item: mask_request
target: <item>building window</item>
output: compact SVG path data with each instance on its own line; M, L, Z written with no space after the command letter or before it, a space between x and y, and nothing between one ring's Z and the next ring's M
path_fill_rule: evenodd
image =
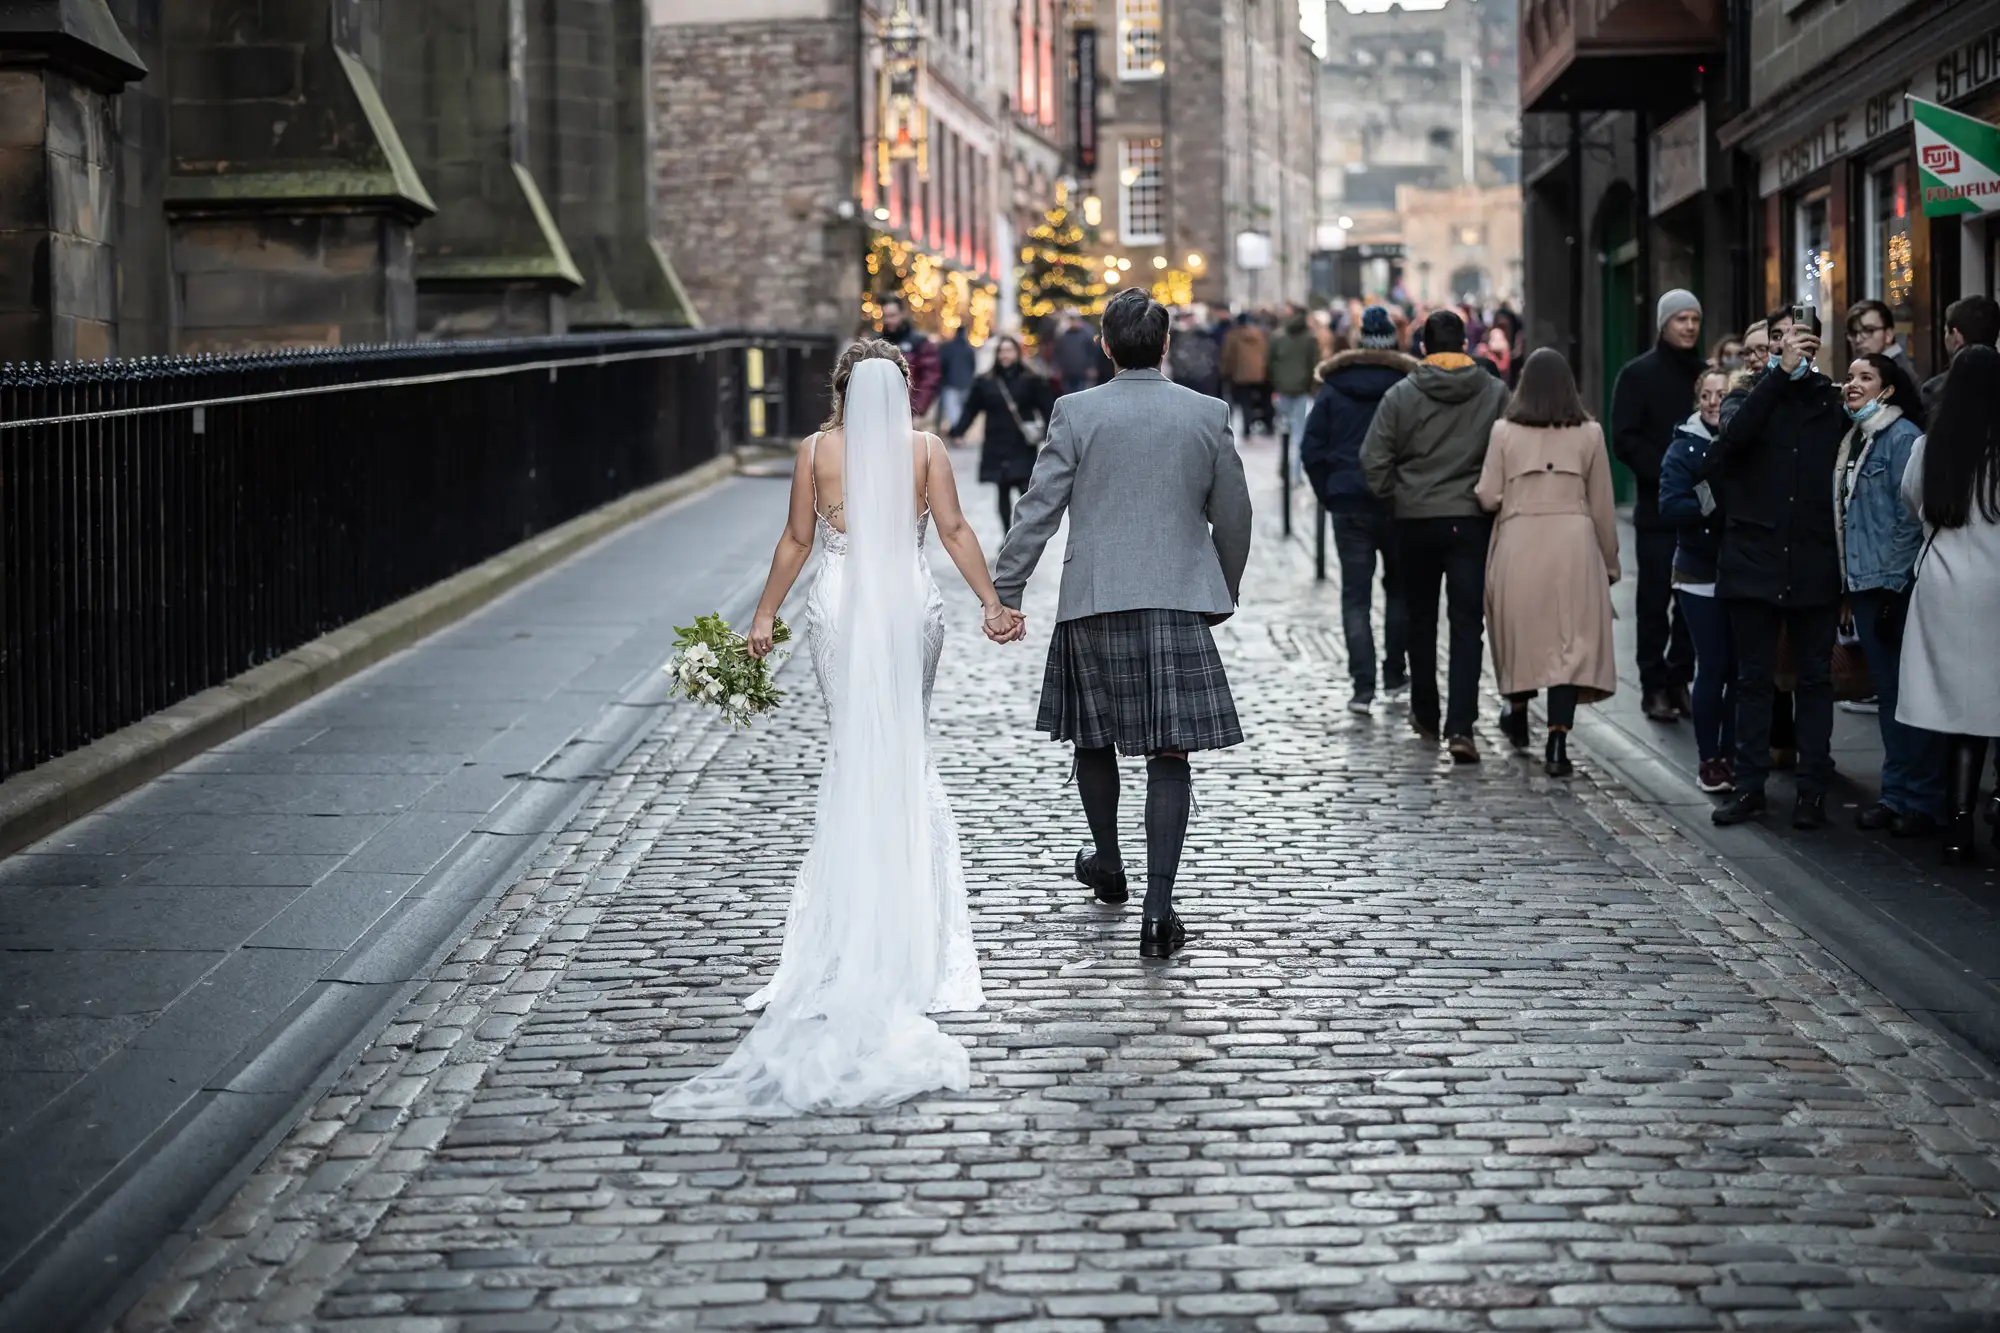
M1835 261L1832 249L1829 211L1830 191L1822 189L1796 199L1793 205L1793 265L1793 301L1817 306L1823 327L1840 316L1831 310Z
M1056 15L1055 0L1040 0L1041 13L1038 50L1039 60L1039 122L1045 126L1054 126L1057 118L1057 93L1056 39L1060 29Z
M1907 163L1898 161L1869 175L1866 202L1867 267L1865 287L1861 295L1878 297L1891 307L1899 327L1910 328L1914 315L1912 299L1914 286L1913 224Z
M1165 70L1162 39L1161 0L1118 0L1118 75L1125 80L1154 79L1163 76Z
M1019 105L1022 113L1031 118L1039 118L1041 109L1039 93L1041 85L1039 63L1040 39L1036 19L1039 13L1039 4L1025 2L1017 9L1017 20L1019 55Z
M1162 244L1165 239L1165 206L1161 139L1121 140L1119 152L1120 214L1122 241L1128 246Z

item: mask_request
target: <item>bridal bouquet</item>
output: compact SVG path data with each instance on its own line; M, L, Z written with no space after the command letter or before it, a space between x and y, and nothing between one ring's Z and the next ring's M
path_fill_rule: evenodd
M784 695L771 682L772 659L757 659L750 654L745 637L733 631L718 613L699 617L692 627L677 627L676 654L663 669L672 679L671 695L716 706L734 727L747 727L757 717L775 709ZM790 641L791 631L780 618L774 625L774 642L781 644Z

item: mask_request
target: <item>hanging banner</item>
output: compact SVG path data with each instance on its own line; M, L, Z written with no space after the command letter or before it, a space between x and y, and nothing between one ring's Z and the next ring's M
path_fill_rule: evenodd
M1929 101L1911 97L1924 215L1930 217L2000 212L2000 128Z
M1093 27L1079 25L1074 32L1075 71L1072 108L1077 174L1088 177L1096 170L1098 154L1097 97L1098 77L1097 30Z

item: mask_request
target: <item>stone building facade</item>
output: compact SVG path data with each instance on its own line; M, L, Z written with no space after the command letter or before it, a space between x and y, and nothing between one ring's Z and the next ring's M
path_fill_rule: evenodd
M644 0L428 0L421 6L370 0L265 0L253 7L185 0L52 0L0 8L0 312L0 358L53 359L685 323L696 317L650 234L643 74Z
M1054 115L1016 115L1024 43L1033 57L1058 21L1053 0L1027 0L1028 25L1012 7L969 0L751 0L725 7L706 0L651 0L651 102L658 133L652 155L657 227L696 303L710 319L849 333L874 314L876 298L893 290L904 296L918 324L943 331L969 322L978 336L998 325L1002 279L1012 280L1013 235L1039 209L1025 194L1039 182L1052 189L1047 137ZM908 157L889 151L882 127L885 30L899 20L920 30L923 65ZM1053 75L1032 65L1025 75L1037 90Z
M1317 90L1315 60L1294 6L1264 0L1101 0L1087 16L1098 28L1098 152L1082 184L1101 204L1105 255L1128 266L1117 269L1120 281L1152 280L1169 299L1240 308L1306 298L1312 237Z

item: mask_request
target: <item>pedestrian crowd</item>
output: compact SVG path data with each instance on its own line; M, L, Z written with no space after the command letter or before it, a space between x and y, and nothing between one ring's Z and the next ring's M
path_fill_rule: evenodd
M1694 294L1675 289L1658 300L1655 345L1619 371L1605 425L1588 412L1569 361L1549 348L1526 354L1513 311L1380 305L1215 315L1195 307L1177 311L1165 369L1174 380L1232 404L1245 433L1283 433L1328 515L1338 565L1355 714L1407 692L1413 730L1463 764L1481 760L1475 729L1487 637L1503 703L1498 730L1517 750L1531 747L1530 701L1544 695L1543 766L1554 777L1574 772L1566 743L1578 709L1617 690L1610 587L1628 572L1635 582L1636 669L1644 714L1659 724L1692 723L1699 789L1720 797L1713 819L1724 826L1762 817L1773 770L1793 770L1792 826L1810 831L1826 824L1835 705L1877 715L1883 754L1879 800L1858 812L1859 827L1907 839L1941 835L1947 862L1972 861L1988 739L2000 736L2000 304L1980 295L1956 302L1945 313L1946 369L1920 383L1889 304L1865 299L1847 313L1848 363L1823 365L1819 311L1791 305L1703 347L1703 310ZM1026 347L1013 337L990 338L977 359L962 330L933 346L889 300L880 330L909 360L918 417L936 407L954 444L984 419L980 479L996 486L1003 526L1028 480L1055 397L1099 384L1114 373L1087 319L1069 314ZM1632 475L1634 539L1629 571L1620 559L1612 459ZM1386 606L1379 643L1371 611L1378 578ZM2000 790L1983 807L2000 847ZM1443 606L1444 680L1439 682L1440 600Z

